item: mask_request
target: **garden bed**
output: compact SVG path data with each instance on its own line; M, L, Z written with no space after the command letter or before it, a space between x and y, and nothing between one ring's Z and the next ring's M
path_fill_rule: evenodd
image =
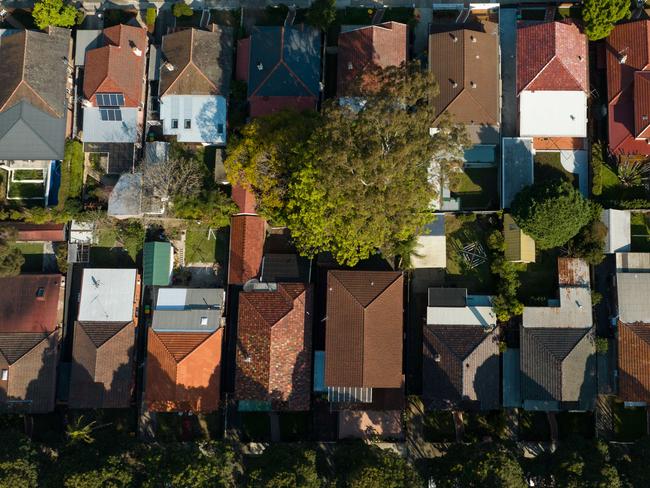
M9 188L8 197L12 199L16 199L20 200L25 199L43 199L45 191L44 183L33 183L13 182L9 182Z

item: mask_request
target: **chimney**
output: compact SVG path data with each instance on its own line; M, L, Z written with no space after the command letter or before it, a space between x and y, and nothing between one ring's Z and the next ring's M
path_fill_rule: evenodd
M456 88L458 85L456 81L455 83L455 81L451 79L449 80L453 88Z

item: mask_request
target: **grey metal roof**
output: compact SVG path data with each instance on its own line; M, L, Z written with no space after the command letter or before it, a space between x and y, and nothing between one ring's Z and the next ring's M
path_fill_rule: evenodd
M66 122L65 118L55 118L39 110L24 100L0 114L0 159L47 160L56 160L63 159L64 154Z
M173 332L210 332L219 328L224 305L225 293L223 289L196 289L174 288L159 288L153 319L152 327L154 331Z
M509 208L516 194L527 186L533 184L534 180L533 151L532 138L503 138L502 140L502 175L501 202L502 208Z
M467 307L467 288L444 288L428 288L428 307Z
M579 409L588 409L593 403L597 388L595 346L593 329L559 328L548 328L538 329L521 327L520 331L521 335L521 352L520 356L521 372L521 392L523 401L546 402L577 402Z
M616 273L618 304L619 321L630 324L637 322L642 322L646 323L650 322L650 272L643 273L633 272Z
M117 183L114 187L109 197L108 208L107 215L119 218L137 217L142 215L142 173L126 173L121 175Z
M605 243L605 253L629 252L631 248L631 214L629 210L603 209L601 213L601 221L607 228L607 237Z
M102 40L102 30L77 30L76 33L75 62L75 66L84 66L85 62L85 56L86 52L101 46Z
M137 141L138 108L121 108L122 121L115 121L101 120L100 109L93 107L84 107L83 114L83 143L133 143Z

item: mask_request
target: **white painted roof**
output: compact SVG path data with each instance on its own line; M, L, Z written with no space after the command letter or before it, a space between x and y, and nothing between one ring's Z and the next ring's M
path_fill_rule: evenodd
M414 254L411 258L412 265L415 269L424 268L446 268L446 238L444 235L440 236L428 235L422 235L417 237L417 243Z
M497 319L490 302L491 297L483 296L480 298L468 295L467 300L469 306L463 307L427 307L427 324L432 325L476 325L486 327L491 327L496 326Z
M605 245L605 252L609 253L626 252L630 250L631 244L631 215L629 210L602 209L601 220L608 230Z
M616 274L617 284L618 308L619 318L620 322L629 323L642 322L646 323L650 322L650 272L643 272L639 273L631 272L624 272Z
M158 296L156 304L157 307L179 307L183 308L186 304L187 290L186 288L160 288L158 291Z
M138 108L121 107L122 121L111 121L101 120L100 109L95 107L84 107L83 112L83 142L92 143L133 143L137 142L138 136L137 132L138 120Z
M121 269L85 268L83 274L78 319L82 322L131 322L133 318L133 305L136 282L136 269Z
M163 126L163 134L168 135L176 135L178 142L216 144L226 144L226 101L224 97L211 95L168 95L162 97L160 103L160 116ZM172 129L172 119L178 120L178 128ZM186 119L191 121L189 130L184 127ZM222 131L218 132L220 127Z
M587 95L582 91L523 91L520 95L520 137L587 137Z

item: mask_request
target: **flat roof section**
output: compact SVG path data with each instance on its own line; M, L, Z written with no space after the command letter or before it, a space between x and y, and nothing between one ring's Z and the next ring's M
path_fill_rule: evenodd
M78 322L122 322L127 323L133 321L133 311L137 269L121 269L85 268L83 274L78 317Z

